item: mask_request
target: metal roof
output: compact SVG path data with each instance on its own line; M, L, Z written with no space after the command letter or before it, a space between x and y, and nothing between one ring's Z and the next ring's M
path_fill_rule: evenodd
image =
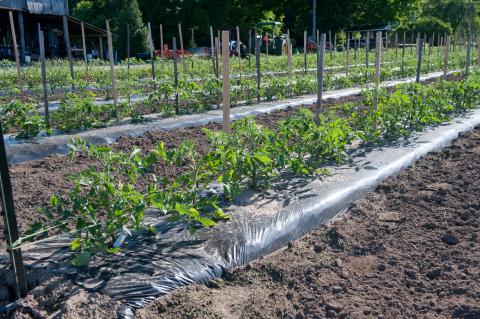
M0 8L6 9L17 10L22 10L34 14L57 15L57 16L64 15L68 15L68 7L67 0L0 0Z

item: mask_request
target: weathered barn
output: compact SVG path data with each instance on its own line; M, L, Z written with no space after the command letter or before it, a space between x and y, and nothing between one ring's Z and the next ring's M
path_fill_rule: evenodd
M46 51L46 56L50 58L65 57L67 53L66 39L65 35L68 34L73 56L82 56L83 52L82 30L81 29L82 22L75 18L68 15L68 0L0 0L0 59L13 59L14 55L12 34L10 26L9 11L13 13L16 36L22 62L28 61L30 58L35 59L39 56L38 25L44 31ZM83 23L86 42L87 53L93 56L103 56L103 40L107 35L106 31L87 23ZM66 26L63 22L64 16L67 20Z

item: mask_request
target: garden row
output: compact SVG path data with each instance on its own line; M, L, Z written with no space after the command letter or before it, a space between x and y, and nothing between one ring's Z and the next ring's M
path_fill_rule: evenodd
M49 134L57 132L67 133L79 130L85 130L114 125L116 121L116 110L118 109L120 118L128 119L132 122L139 122L146 121L145 115L159 113L163 116L170 116L176 114L187 114L206 111L219 107L222 93L222 82L214 77L206 77L202 83L180 79L177 84L161 79L146 81L144 83L148 90L137 89L135 81L127 81L119 82L119 91L124 98L117 107L112 103L96 103L95 95L86 87L78 87L76 93L67 93L62 96L58 109L52 110L52 115L47 123L36 103L21 100L7 101L0 106L0 117L3 123L3 133L14 133L19 138L32 138L45 131ZM252 104L257 101L268 101L309 94L315 94L317 90L317 76L312 74L305 74L292 76L263 76L258 90L259 82L255 79L245 77L232 79L231 96L232 105L245 104ZM374 78L375 70L371 68L358 67L349 71L347 75L326 74L324 80L325 89L335 89L362 86ZM382 81L412 76L415 74L416 62L411 60L399 67L394 64L385 65L380 72ZM422 73L442 69L442 63L430 61L422 66ZM150 91L144 98L137 100L131 98ZM111 97L111 90L106 90L107 97ZM458 68L465 66L459 63Z
M331 162L341 163L347 159L353 141L360 140L366 144L375 144L407 137L426 126L448 121L455 113L467 111L475 107L480 99L480 76L476 73L465 80L453 82L439 82L424 86L416 84L404 85L390 95L381 90L365 91L362 101L345 104L342 109L347 116L340 117L332 113L316 114L302 108L296 114L283 120L272 129L258 125L253 118L246 118L233 123L231 133L204 129L209 143L201 150L191 141L184 141L177 147L169 147L163 143L158 143L153 149L146 151L136 148L126 151L118 151L102 146L87 146L82 140L72 141L70 157L85 156L96 159L102 164L93 166L71 177L75 186L66 194L52 197L50 205L43 210L48 219L53 222L47 225L35 223L23 239L13 245L16 246L56 228L66 231L71 231L75 238L70 244L76 255L74 263L78 265L86 264L95 252L115 252L120 249L121 241L117 240L121 233L124 237L134 231L153 230L151 226L144 224L143 218L146 208L153 208L175 220L187 224L192 232L198 227L212 227L220 220L229 219L222 211L240 192L250 187L259 190L267 190L277 177L284 174L307 175L328 174L321 165Z
M51 60L46 64L46 78L49 88L53 92L58 88L75 86L80 88L88 85L103 90L105 86L112 85L108 67L92 65L87 68L83 65L78 65L74 67L76 79L72 80L67 60ZM178 68L180 77L197 78L203 78L216 75L210 59L193 57L187 59L184 70L182 62ZM116 68L116 76L118 81L124 81L144 79L151 79L152 73L151 66L147 64L124 67L124 60L121 65ZM29 67L22 68L22 78L24 89L40 93L42 86L41 65L35 64ZM261 54L261 72L280 72L288 70L288 58L279 56L269 56ZM0 71L0 91L13 95L18 93L17 80L18 75L14 68L8 68ZM255 58L253 54L249 59L240 61L236 58L231 58L230 66L232 74L255 75L256 71ZM316 54L293 54L291 63L294 70L301 71L312 68L316 68ZM174 79L174 64L172 60L156 59L155 78ZM346 66L347 51L325 55L325 66L342 68ZM349 58L348 64L352 67L356 65L366 65L365 49L354 50L350 49L348 54ZM443 60L444 46L431 47L427 46L425 53L425 59L431 59L432 61ZM399 67L402 57L402 49L397 50L390 48L385 54L382 62L397 64ZM460 48L450 53L452 65L457 64L459 60L464 60L465 50ZM410 47L405 50L404 57L405 61L416 60L416 48ZM371 63L375 60L375 53L371 50L368 58Z

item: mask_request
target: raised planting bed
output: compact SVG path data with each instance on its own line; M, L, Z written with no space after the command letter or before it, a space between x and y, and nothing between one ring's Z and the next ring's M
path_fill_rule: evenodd
M240 268L228 271L221 280L212 280L207 286L187 286L156 300L145 308L137 311L136 318L186 318L192 315L196 318L307 318L311 317L344 318L480 318L480 238L480 203L478 193L480 186L480 127L472 132L464 134L443 150L425 157L397 176L387 179L365 198L351 205L339 219L318 228L299 240L290 242L286 248ZM33 297L25 305L36 305ZM43 286L38 291L46 291Z
M137 124L127 124L71 134L61 134L50 136L43 136L26 140L17 140L14 135L7 136L5 141L7 145L7 154L9 163L19 163L44 157L51 154L68 152L69 140L73 138L81 138L92 144L108 144L113 142L121 136L138 136L150 130L168 130L200 126L210 123L222 123L222 110L215 110L202 113L164 118L164 114L153 114L145 118L149 121ZM317 98L313 95L307 95L280 101L274 101L236 107L231 110L231 119L236 120L246 116L270 113L275 111L314 103ZM362 92L362 88L348 88L338 90L324 92L324 100L345 98ZM409 78L404 80L384 82L381 86L388 88L404 83L411 83L415 79ZM421 77L421 82L441 79L442 72L436 72ZM455 75L450 75L449 79L456 79Z
M241 265L281 247L334 217L351 202L389 176L397 173L420 157L445 145L460 133L470 130L480 123L480 111L475 108L479 99L477 75L473 75L467 82L445 82L424 86L407 86L389 95L381 94L378 99L378 108L373 109L371 103L377 99L369 93L363 102L341 106L341 111L351 115L342 118L333 114L323 117L317 127L311 114L305 110L273 126L272 131L260 126L250 118L235 122L232 135L215 132L191 136L196 148L190 149L190 143L175 144L174 136L158 145L146 137L124 139L128 145L135 144L140 148L118 153L118 148L90 147L76 142L74 158L76 162L94 164L94 169L83 171L76 182L78 189L66 196L59 196L50 202L51 220L77 229L77 237L62 236L23 246L33 286L49 276L62 276L82 287L122 301L122 305L112 301L112 310L117 309L126 317L132 317L135 308L144 306L157 297L182 285L197 282L206 282L222 274L225 268ZM72 254L66 246L70 244L74 251L76 265L89 262L88 269L72 267ZM87 212L95 221L94 228L101 232L92 232L90 221L85 219ZM425 126L439 121L445 124L424 130ZM72 209L69 200L84 203ZM113 249L120 246L122 236L126 240L121 250ZM186 230L196 231L193 238ZM110 254L98 253L110 248ZM60 213L68 219L59 218L56 212ZM449 125L446 121L456 116ZM420 131L411 138L413 131ZM154 233L138 231L144 229Z

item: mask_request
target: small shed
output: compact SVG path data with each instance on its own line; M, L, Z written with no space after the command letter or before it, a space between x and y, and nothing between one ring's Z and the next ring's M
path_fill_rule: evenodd
M14 18L14 22L21 59L23 63L30 57L35 59L39 56L38 26L44 31L46 55L50 58L61 58L67 55L65 35L68 34L71 45L71 51L74 56L82 56L83 52L82 29L81 30L82 21L68 15L68 0L0 0L0 59L14 59L12 34L10 26L9 11L12 11ZM93 56L103 57L103 40L107 35L107 31L84 22L83 24L86 41L87 52ZM68 25L64 25L63 20L65 16Z

